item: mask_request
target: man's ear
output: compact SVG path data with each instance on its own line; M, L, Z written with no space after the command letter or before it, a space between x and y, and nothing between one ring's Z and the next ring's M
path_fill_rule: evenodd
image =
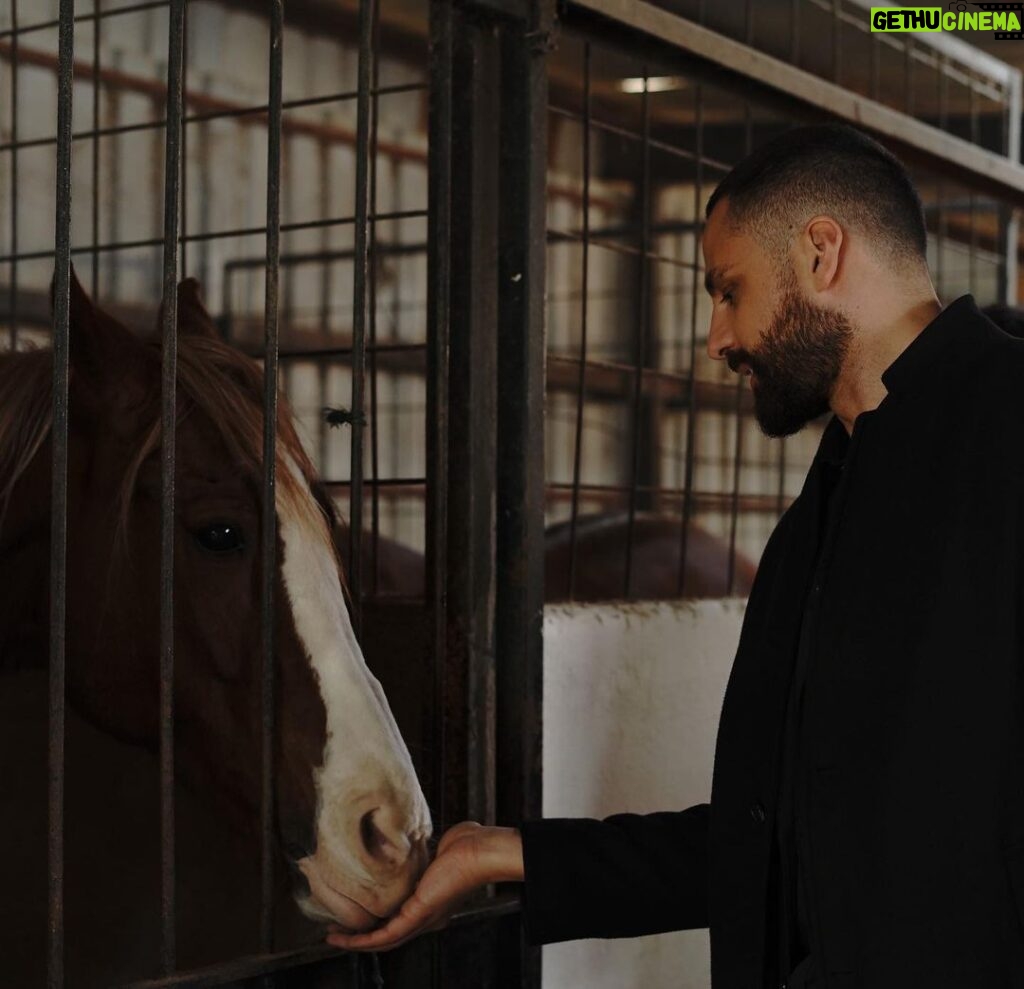
M219 340L220 336L214 321L201 301L199 282L194 278L183 279L177 286L177 319L179 335L190 335ZM166 302L162 302L159 310L156 327L157 334L161 334Z
M838 222L830 216L820 215L810 220L805 228L804 235L798 242L799 268L807 282L807 287L819 292L828 290L838 277L844 245L844 231Z
M72 387L76 396L97 412L101 406L121 405L133 399L133 384L142 387L141 375L145 357L143 344L127 328L95 305L85 291L72 268L70 275L69 310L69 357ZM55 278L51 288L51 302L55 289Z

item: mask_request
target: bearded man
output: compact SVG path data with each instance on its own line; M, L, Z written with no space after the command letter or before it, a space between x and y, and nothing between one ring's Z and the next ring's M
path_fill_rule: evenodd
M516 829L459 825L444 836L434 863L402 910L376 933L330 940L350 948L382 948L441 922L469 889L488 881L524 880L524 922L533 942L624 936L710 926L713 989L1007 989L1024 986L1024 343L1000 332L966 295L942 309L928 274L922 205L902 165L878 144L847 126L818 126L788 131L738 164L710 197L703 241L707 287L713 301L708 354L749 375L758 421L769 436L789 435L826 411L832 414L801 493L779 522L762 556L721 714L710 804L654 815L526 822Z

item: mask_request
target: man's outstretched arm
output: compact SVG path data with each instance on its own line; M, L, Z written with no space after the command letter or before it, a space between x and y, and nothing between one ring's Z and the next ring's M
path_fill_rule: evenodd
M470 822L457 825L443 835L435 858L402 908L379 929L365 934L350 934L333 928L327 939L333 945L351 950L385 950L399 945L421 933L443 927L462 902L477 889L493 882L524 881L524 921L529 939L536 944L581 938L630 936L707 926L707 804L683 811L643 815L617 815L602 821L583 819L553 819L525 823L521 829L486 827Z

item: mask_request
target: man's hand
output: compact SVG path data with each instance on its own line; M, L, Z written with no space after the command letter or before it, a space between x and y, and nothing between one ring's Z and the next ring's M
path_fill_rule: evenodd
M415 890L398 911L382 927L367 933L353 935L332 927L326 941L334 946L354 951L365 950L374 951L391 949L424 932L442 928L458 907L474 890L493 882L523 880L522 844L519 832L512 828L485 827L473 822L464 822L453 827L442 836L434 859L421 878Z

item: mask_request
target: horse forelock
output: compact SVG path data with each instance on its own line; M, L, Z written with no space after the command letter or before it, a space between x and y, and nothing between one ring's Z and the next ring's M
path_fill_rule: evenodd
M178 425L198 413L234 462L257 478L263 471L263 372L257 363L227 344L214 339L188 335L179 338L177 351ZM336 558L329 515L314 495L316 473L295 428L287 399L278 393L275 469L276 507L325 544ZM141 466L161 449L162 431L159 407L155 407L127 466L120 498L120 531L124 533ZM160 346L154 341L151 345L155 357L159 358Z
M257 363L227 344L209 338L185 335L179 338L177 355L178 423L198 411L237 463L258 477L263 469L263 372ZM6 510L15 489L52 430L52 350L42 349L0 355L0 535ZM338 560L332 537L333 518L314 492L318 491L316 473L295 428L286 398L278 395L276 459L276 507L322 541ZM142 465L161 449L162 435L159 401L153 401L131 412L139 418L129 432L134 438L118 498L118 544L124 545L131 506ZM160 347L155 341L148 346L155 367L159 367ZM294 468L285 469L286 457Z

